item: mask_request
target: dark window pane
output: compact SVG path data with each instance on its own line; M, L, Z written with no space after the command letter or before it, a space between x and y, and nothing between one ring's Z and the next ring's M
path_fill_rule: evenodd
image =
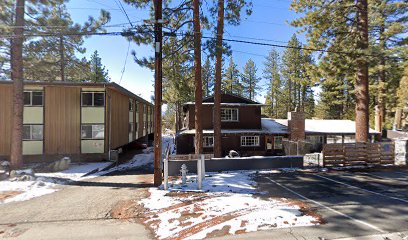
M82 93L82 106L92 106L92 93Z
M82 125L81 132L81 138L86 139L91 139L92 137L92 125L84 125L83 127Z
M31 138L30 125L24 125L23 128L23 140L31 140Z
M94 106L104 106L104 93L94 93Z
M32 105L35 106L42 106L43 104L43 92L32 92Z
M31 105L31 92L24 92L24 105Z

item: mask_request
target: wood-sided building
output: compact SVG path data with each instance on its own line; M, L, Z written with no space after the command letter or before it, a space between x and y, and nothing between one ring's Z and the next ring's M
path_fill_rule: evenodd
M114 83L85 83L63 82L24 82L23 145L24 162L54 160L58 157L69 156L76 160L86 161L106 159L110 150L117 149L134 141L146 139L149 134L153 132L153 105L147 101ZM0 158L8 159L10 154L12 119L12 81L0 81Z

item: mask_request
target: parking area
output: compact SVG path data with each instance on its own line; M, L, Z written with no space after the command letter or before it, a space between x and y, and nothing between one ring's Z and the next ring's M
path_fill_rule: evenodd
M283 239L332 239L351 238L360 239L364 236L369 239L408 239L408 168L395 168L393 169L365 169L317 172L307 172L303 171L274 173L261 173L257 175L256 180L261 191L265 191L267 197L294 199L306 203L312 211L322 216L325 223L319 226L294 228L287 230L279 230L255 233L252 237L258 240L271 235L277 236L281 235ZM292 238L283 236L294 236Z

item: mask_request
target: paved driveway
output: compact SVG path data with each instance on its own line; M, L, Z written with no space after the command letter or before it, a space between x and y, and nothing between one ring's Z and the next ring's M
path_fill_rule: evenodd
M139 190L151 186L152 175L140 175L137 173L128 173L120 175L100 177L75 183L71 186L67 186L62 190L55 193L32 199L28 201L5 204L0 205L0 239L27 239L31 240L44 239L141 239L151 239L150 234L143 226L132 221L123 221L115 219L111 216L111 210L119 204L127 200L134 201L141 198L142 192Z
M323 217L327 223L319 226L272 230L236 236L223 237L226 239L332 239L350 238L357 239L408 239L408 169L403 169L392 170L372 170L323 172L315 173L298 172L288 173L259 174L257 178L260 190L268 192L267 197L285 198L296 199L308 203L311 208Z

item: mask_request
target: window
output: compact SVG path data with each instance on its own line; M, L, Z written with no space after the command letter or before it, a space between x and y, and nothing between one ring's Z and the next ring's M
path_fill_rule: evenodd
M94 107L104 106L105 104L105 96L104 92L82 92L81 96L82 102L82 106L92 106L90 107L96 106Z
M214 137L212 136L204 136L203 139L203 147L213 147L214 145Z
M39 141L43 140L43 125L23 125L23 140L34 140Z
M104 125L100 125L82 125L81 130L81 138L84 139L104 139Z
M283 149L283 137L281 136L275 136L274 139L274 149Z
M335 143L342 143L342 136L340 135L328 135L327 138L327 142L328 144Z
M259 136L241 136L241 146L259 146Z
M43 106L43 92L41 91L25 91L24 94L24 105L27 106Z
M129 133L133 133L134 129L134 127L133 123L129 123Z
M238 121L238 109L222 108L221 111L221 121Z
M133 111L134 109L134 104L133 100L129 100L129 111Z

